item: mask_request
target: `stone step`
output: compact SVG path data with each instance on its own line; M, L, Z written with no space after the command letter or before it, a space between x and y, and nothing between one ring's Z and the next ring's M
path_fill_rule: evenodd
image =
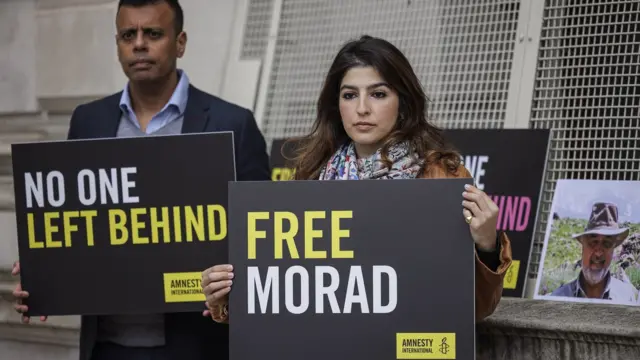
M3 129L0 133L0 141L11 143L14 142L37 141L47 136L47 132L41 129L44 125L37 128L33 128L23 127L17 128Z
M47 133L41 130L32 130L25 128L13 128L8 131L5 128L0 134L0 156L6 156L11 154L11 144L17 143L30 142L35 142L42 141L47 139Z
M19 279L10 275L7 271L0 271L0 359L25 359L36 360L40 359L55 360L71 360L78 359L79 329L80 320L78 316L66 316L50 317L46 322L42 322L37 318L33 318L30 324L22 323L19 315L14 311L12 292Z
M9 129L17 126L36 127L40 124L44 123L49 121L47 117L42 116L42 114L38 113L33 113L29 114L4 114L0 115L0 133L4 133L5 129Z
M46 134L46 140L51 141L66 140L68 135L68 124L49 124L51 125L46 125L41 128Z
M68 124L71 114L69 113L50 113L46 115L39 113L33 113L31 114L0 114L0 132L6 128L11 128L17 126L23 126L31 128L36 128L41 125L45 124Z
M7 156L7 157L11 155L11 144L6 142L0 141L0 156Z
M45 117L38 115L10 116L4 116L0 115L0 154L7 153L7 144L22 142L28 142L46 140L54 140L65 139L68 131L70 114L52 114Z
M10 176L0 176L0 210L13 210L15 206L15 200L13 184L13 178Z
M64 139L66 138L66 129L67 125L61 124L41 124L33 128L28 125L23 124L19 125L14 124L10 126L4 126L0 132L0 176L9 176L12 174L11 151L12 144Z
M10 147L8 153L0 153L0 177L7 176L12 176L13 171L12 170L12 159L10 155Z

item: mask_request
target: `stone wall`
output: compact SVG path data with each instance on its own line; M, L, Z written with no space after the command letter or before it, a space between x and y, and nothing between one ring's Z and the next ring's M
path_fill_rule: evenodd
M22 324L18 315L13 308L11 293L19 279L10 276L11 265L18 258L15 216L13 209L13 193L10 157L10 143L26 141L51 140L65 138L70 114L49 114L41 112L28 114L0 116L0 309L0 359L23 360L64 360L77 358L77 329L79 322L77 317L55 317L44 323L37 322L33 325Z
M11 278L9 272L3 271L0 275L0 359L7 360L74 360L78 359L79 316L53 317L43 323L36 319L32 319L32 324L23 324L19 316L13 309L11 292L17 279Z
M631 360L640 359L640 308L600 305L589 305L574 303L560 303L522 299L503 299L495 313L477 326L477 360ZM0 310L0 354L2 359L57 360L77 360L78 322L76 317L51 318L46 322L50 325L45 326L36 320L34 324L27 325L19 323L19 318L3 306Z
M495 313L477 327L478 360L631 360L640 359L640 307L632 307L595 304L567 303L524 299L503 299Z

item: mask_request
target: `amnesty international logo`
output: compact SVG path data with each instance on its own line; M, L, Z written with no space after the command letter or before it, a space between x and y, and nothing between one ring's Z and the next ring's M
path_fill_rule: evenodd
M450 350L450 345L447 344L447 339L445 336L441 341L439 348L440 353L446 355Z
M507 271L505 277L504 276L503 287L506 289L515 289L517 284L519 268L520 264L520 260L512 260L512 264Z
M165 302L169 303L186 302L191 302L206 301L205 297L201 287L201 272L186 272L184 273L163 273L165 298Z
M396 333L396 359L456 359L455 333Z

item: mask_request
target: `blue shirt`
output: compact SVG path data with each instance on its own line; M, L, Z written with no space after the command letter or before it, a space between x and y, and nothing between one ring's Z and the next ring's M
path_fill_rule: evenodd
M638 297L638 291L631 283L622 281L616 278L609 272L606 278L606 283L604 291L600 298L606 300L612 300L612 303L617 304L633 304L635 305L640 304L640 297ZM549 295L554 296L582 298L587 298L586 293L581 287L580 280L582 273L578 276L579 277L555 290Z
M145 133L150 134L160 129L172 121L179 120L183 118L188 98L189 82L188 77L184 71L179 69L178 71L179 81L174 92L168 102L158 113L153 116L146 129ZM120 107L122 111L122 120L130 121L139 129L141 129L139 122L132 107L129 92L128 83L123 92L120 101Z

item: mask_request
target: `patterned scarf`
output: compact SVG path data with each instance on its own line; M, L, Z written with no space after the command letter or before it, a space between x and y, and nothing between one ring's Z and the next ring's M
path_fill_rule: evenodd
M377 179L412 179L416 177L422 168L424 161L414 154L409 154L410 148L408 143L403 143L392 146L389 150L388 157L392 164L391 169L387 168L381 160L381 154L380 150L368 158L364 159L357 159L353 142L349 142L337 150L320 172L319 180L354 180Z

